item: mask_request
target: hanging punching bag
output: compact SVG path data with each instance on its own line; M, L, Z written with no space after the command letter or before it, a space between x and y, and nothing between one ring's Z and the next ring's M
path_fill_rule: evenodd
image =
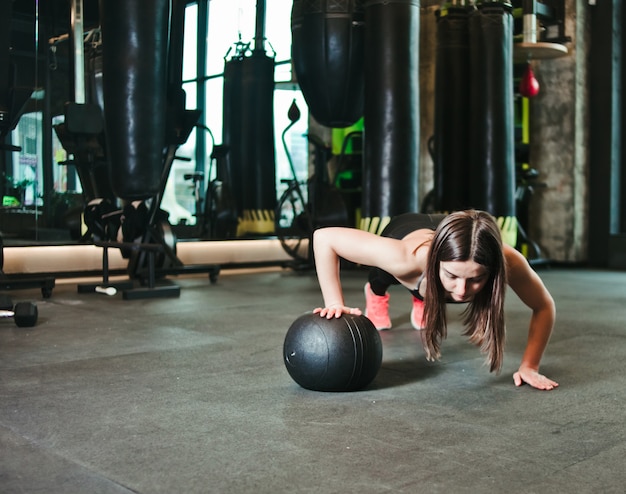
M236 53L229 59L225 61L224 69L223 88L222 140L224 148L222 173L227 182L227 186L232 195L234 209L233 213L237 218L241 217L243 210L243 197L242 188L243 184L242 157L243 146L241 133L242 121L242 100L241 95L242 75L244 54L240 45L238 45Z
M360 119L363 113L363 57L364 23L363 0L321 0L314 2L307 0L294 0L291 18L292 40L292 60L297 79L310 112L319 123L325 126L339 128L350 126Z
M0 22L0 138L3 138L8 131L10 115L9 109L10 69L11 28L12 18L12 0L0 0L0 8L3 13Z
M480 4L469 17L471 87L469 132L471 141L469 160L469 176L470 206L490 212L498 219L503 235L503 240L511 245L516 245L517 225L515 206L515 157L514 112L513 51L513 20L510 4L492 2Z
M434 184L435 190L434 209L443 212L450 212L464 208L469 204L468 193L469 168L467 159L469 147L468 136L469 82L468 7L442 7L437 13L437 39L435 85L434 150Z
M419 113L419 24L420 6L418 0L366 0L365 5L366 33L365 37L364 138L364 169L362 193L362 212L361 229L380 234L392 216L418 210Z
M274 234L274 211L276 207L275 160L273 104L274 82L274 58L267 55L264 50L254 50L252 54L242 60L241 103L241 143L242 213L240 217L237 232L237 236Z
M118 197L128 200L141 200L155 195L159 192L163 161L163 152L165 136L169 0L107 0L100 2L100 15L103 40L102 51L104 108L105 124L112 188Z
M521 96L527 98L531 98L536 96L539 94L540 86L534 74L531 63L527 63L521 78L518 89Z

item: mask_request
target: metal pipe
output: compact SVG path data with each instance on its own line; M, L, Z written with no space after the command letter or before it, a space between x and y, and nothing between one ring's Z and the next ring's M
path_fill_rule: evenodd
M537 19L536 0L524 0L522 3L523 25L523 43L537 43Z
M82 104L86 103L85 90L85 75L84 52L83 5L82 0L72 0L71 5L71 25L73 34L74 52L74 83L75 103Z
M266 4L265 0L257 0L256 9L256 21L255 40L254 51L264 51L265 33L266 8Z

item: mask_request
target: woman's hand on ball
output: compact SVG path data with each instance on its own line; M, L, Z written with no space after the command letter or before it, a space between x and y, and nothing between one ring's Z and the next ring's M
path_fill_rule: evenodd
M338 304L334 304L328 307L319 307L314 309L313 313L318 314L322 317L329 319L336 318L340 318L344 314L361 315L362 311L358 308L353 308Z

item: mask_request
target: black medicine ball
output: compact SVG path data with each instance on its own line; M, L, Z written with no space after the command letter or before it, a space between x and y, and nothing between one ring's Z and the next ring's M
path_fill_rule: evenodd
M378 332L371 321L364 316L344 315L339 318L327 319L312 313L306 313L295 320L288 330L284 342L283 352L284 362L288 372L294 381L304 388L319 391L355 391L363 388L370 384L377 374L382 362L382 343Z

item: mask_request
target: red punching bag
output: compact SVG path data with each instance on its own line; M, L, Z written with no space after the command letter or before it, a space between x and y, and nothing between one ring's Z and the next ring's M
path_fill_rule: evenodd
M519 90L520 94L524 97L529 98L536 96L539 92L540 86L535 76L530 63L528 63L524 72L521 78L519 86Z
M312 115L319 123L328 127L349 127L363 116L363 88L364 84L363 67L364 19L363 0L321 0L314 2L307 0L294 0L291 17L292 41L292 60L298 83Z

